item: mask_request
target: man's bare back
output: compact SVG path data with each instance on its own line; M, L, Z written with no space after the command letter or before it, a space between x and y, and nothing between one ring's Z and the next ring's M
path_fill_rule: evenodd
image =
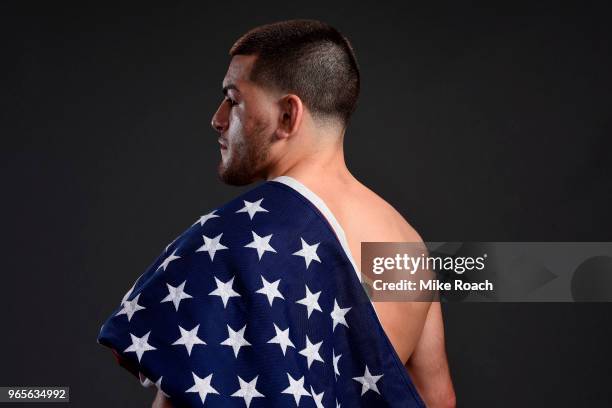
M429 407L455 407L455 398L446 357L441 309L439 303L415 302L372 302L384 329L400 359L406 366L415 384ZM345 233L351 253L357 266L361 271L361 242L422 242L420 235L391 205L356 179L349 172L340 176L321 179L302 174L299 179L324 201L339 222Z
M361 242L421 242L421 238L417 233L395 209L380 197L357 180L350 173L339 177L316 180L302 176L303 183L323 200L337 219L345 233L351 253L360 271L361 269ZM406 363L415 347L420 335L430 305L426 302L375 302L374 306L381 322L397 353L401 360ZM412 317L407 320L406 316Z

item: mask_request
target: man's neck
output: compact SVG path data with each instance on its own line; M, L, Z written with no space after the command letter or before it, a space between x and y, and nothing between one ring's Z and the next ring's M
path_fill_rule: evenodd
M315 188L323 183L329 187L335 184L353 181L356 180L349 171L345 163L342 146L315 151L297 158L286 157L280 161L268 172L267 179L269 180L281 176L288 176L296 179L311 188Z

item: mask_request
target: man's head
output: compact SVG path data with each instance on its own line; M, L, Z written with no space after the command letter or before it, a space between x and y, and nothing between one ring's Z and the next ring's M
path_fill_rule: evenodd
M324 23L312 20L291 20L261 26L251 30L238 39L230 50L231 62L223 82L224 99L212 119L212 125L220 134L222 160L219 166L219 176L228 184L243 185L265 177L269 166L279 158L274 155L283 153L274 147L301 131L304 126L311 123L318 127L334 127L342 135L355 108L359 93L360 79L359 70L353 50L348 40L334 28Z

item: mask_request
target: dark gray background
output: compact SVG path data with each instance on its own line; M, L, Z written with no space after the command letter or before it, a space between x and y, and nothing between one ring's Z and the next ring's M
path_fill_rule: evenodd
M217 181L215 170L220 153L209 121L221 98L221 82L229 61L226 53L236 38L252 26L287 18L319 18L336 26L352 40L361 66L363 82L360 103L346 136L346 159L355 175L394 205L428 241L612 241L610 135L611 70L609 16L602 10L580 8L560 10L545 4L530 8L420 9L411 6L365 7L356 3L316 5L310 2L272 5L221 2L215 7L171 7L71 8L2 2L2 160L2 288L0 352L0 385L70 385L73 407L129 407L149 404L153 395L116 364L110 352L96 344L97 330L133 282L172 239L202 215L240 192ZM608 406L612 404L611 304L449 304L444 307L448 354L460 407Z

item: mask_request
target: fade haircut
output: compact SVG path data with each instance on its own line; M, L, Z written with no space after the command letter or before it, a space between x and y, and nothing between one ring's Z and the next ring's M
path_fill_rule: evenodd
M314 118L321 120L338 119L345 129L349 120L356 107L360 89L360 72L354 51L348 39L332 26L316 20L299 19L277 22L257 27L249 31L236 41L229 51L229 56L242 55L257 55L249 79L262 87L296 94L310 111Z

